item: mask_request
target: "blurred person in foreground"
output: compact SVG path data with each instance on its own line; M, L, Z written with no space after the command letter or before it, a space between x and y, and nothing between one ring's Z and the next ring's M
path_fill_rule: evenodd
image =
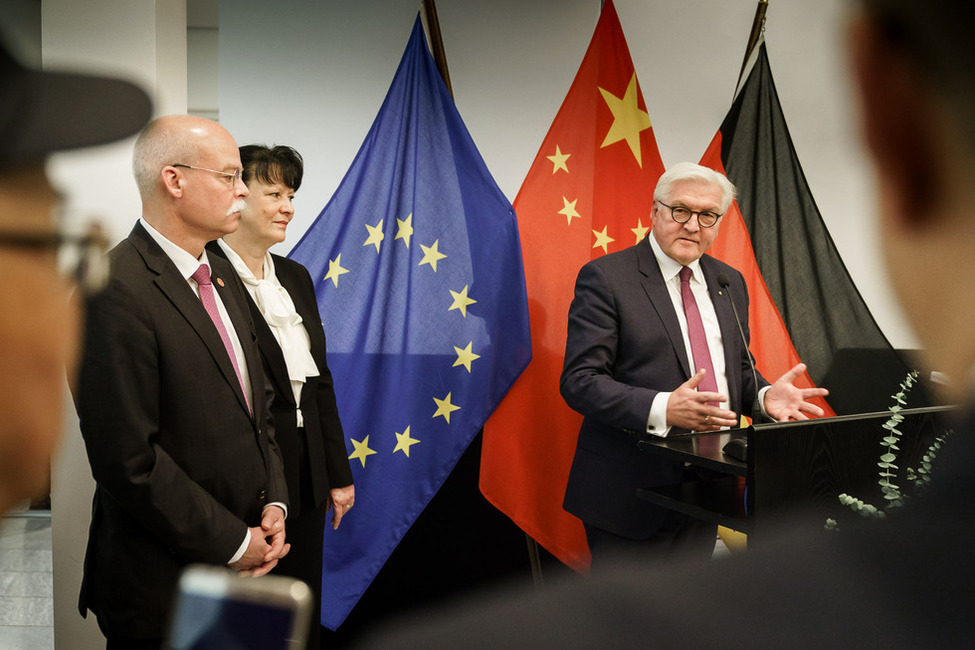
M315 601L307 648L319 648L323 534L327 510L333 508L332 524L335 529L354 504L354 486L331 375L326 362L326 341L311 275L301 264L269 252L270 247L285 241L287 227L294 215L293 199L302 182L303 160L296 150L286 146L247 145L240 148L243 180L249 190L237 230L208 245L208 251L229 260L246 287L266 376L275 393L271 408L289 490L288 539L293 549L276 567L275 573L299 578L311 586Z
M205 244L236 230L247 189L241 179L241 164L236 142L224 128L208 119L172 114L155 120L142 130L133 149L133 170L142 201L142 214L129 235L110 252L111 274L106 288L88 302L83 354L75 394L81 429L96 485L79 609L95 613L109 649L161 648L181 569L191 563L223 565L252 576L268 573L289 550L284 536L289 494L269 412L271 393L266 386L246 291L229 262L206 253Z
M99 236L75 237L62 233L54 215L60 199L45 174L45 159L49 153L110 142L134 134L150 118L151 106L147 93L125 81L92 76L25 69L0 42L0 277L4 278L0 286L0 515L25 498L39 496L48 478L50 456L62 429L61 399L66 368L70 379L74 376L79 329L79 298L69 295L78 283L82 291L96 290L104 242ZM57 256L63 251L77 260L75 283L58 275Z
M975 294L963 284L975 269L975 61L968 42L975 27L975 4L968 0L868 0L860 3L849 25L849 49L861 110L862 130L877 173L880 211L878 228L889 273L904 308L926 348L926 365L949 376L948 396L962 403L952 434L937 456L929 489L883 519L861 529L819 534L806 530L785 530L742 556L711 565L678 564L647 569L632 561L584 582L547 586L543 593L510 593L489 602L467 603L412 627L402 623L374 640L374 647L501 647L940 648L968 647L971 642L971 605L975 591L975 570L967 543L975 531Z

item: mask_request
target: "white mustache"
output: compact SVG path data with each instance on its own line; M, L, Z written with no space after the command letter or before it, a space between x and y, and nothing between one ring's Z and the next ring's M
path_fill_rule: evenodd
M240 198L235 200L235 201L227 212L227 217L237 212L241 212L246 206L246 202L244 198Z

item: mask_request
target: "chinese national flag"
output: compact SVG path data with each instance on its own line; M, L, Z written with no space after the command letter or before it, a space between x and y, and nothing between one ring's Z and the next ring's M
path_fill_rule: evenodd
M653 190L664 168L620 23L612 0L606 1L582 64L514 202L520 230L529 303L533 359L484 427L480 488L485 497L541 545L566 564L582 572L588 568L589 554L582 522L562 509L562 502L582 416L568 408L558 392L564 354L568 313L578 269L592 258L634 245L647 235Z
M735 200L722 218L719 233L711 247L708 254L732 266L743 274L748 288L749 300L748 316L750 333L750 350L755 358L757 370L769 381L774 381L798 363L800 359L773 299L759 270L752 244L738 205ZM721 158L721 133L719 130L699 164L712 168L721 173L726 174ZM807 372L793 382L796 386L802 388L813 387L814 383ZM823 398L809 400L824 409L826 416L836 415Z

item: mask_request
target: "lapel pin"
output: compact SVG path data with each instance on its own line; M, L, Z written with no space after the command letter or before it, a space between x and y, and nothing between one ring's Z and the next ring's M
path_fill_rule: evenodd
M222 279L221 278L217 278L217 283L222 289L225 285Z

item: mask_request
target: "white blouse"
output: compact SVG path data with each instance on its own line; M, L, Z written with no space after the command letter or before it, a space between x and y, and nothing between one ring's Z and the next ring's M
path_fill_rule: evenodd
M218 242L237 272L272 332L282 352L287 368L295 403L299 405L302 388L307 377L319 376L320 372L310 350L310 339L290 295L277 278L272 257L269 251L265 254L263 279L256 278L239 255L228 245L221 238ZM300 408L297 408L297 426L303 426L303 418Z

